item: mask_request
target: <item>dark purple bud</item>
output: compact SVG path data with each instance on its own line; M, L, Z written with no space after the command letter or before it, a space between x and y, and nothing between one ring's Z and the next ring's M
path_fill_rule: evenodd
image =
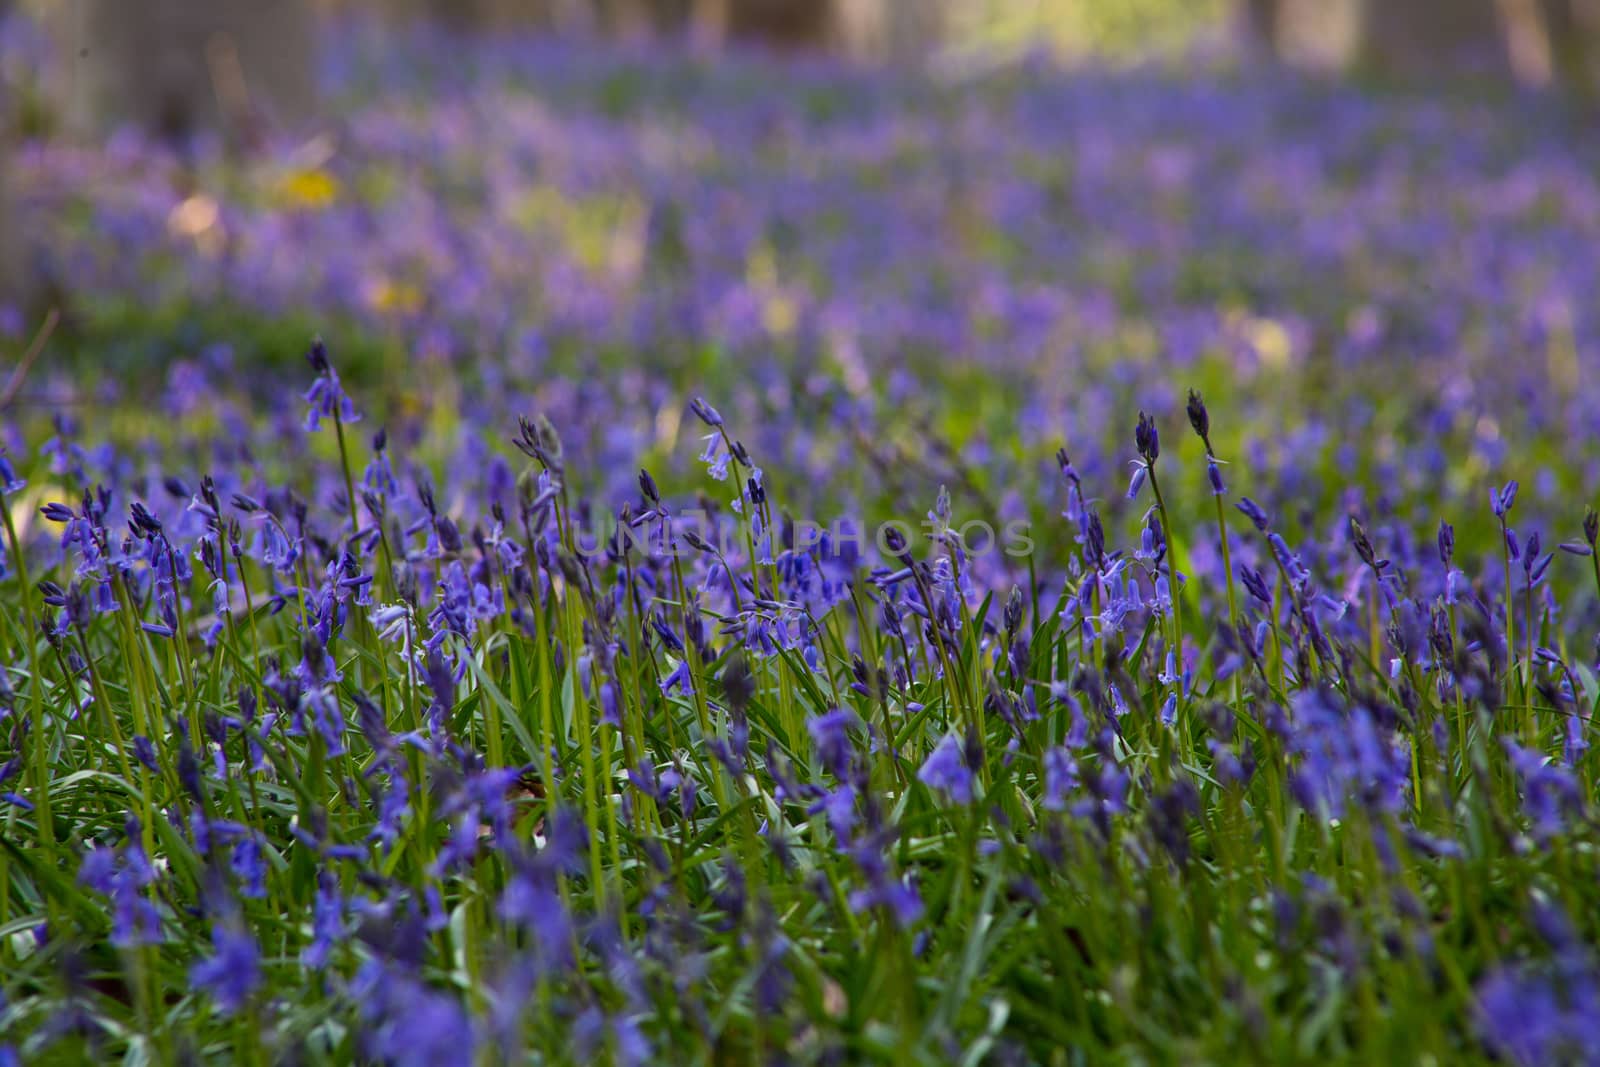
M131 523L136 533L149 537L159 534L162 530L162 524L146 509L142 503L135 501L130 507Z
M461 551L463 545L459 531L453 521L447 516L440 516L437 521L437 530L441 547L444 551L452 553Z
M690 407L694 414L710 427L719 429L723 424L722 415L701 397L696 397L691 402Z
M1512 509L1519 487L1519 483L1513 480L1497 491L1491 489L1491 506L1496 517L1501 518Z
M1353 543L1356 551L1362 562L1369 567L1376 568L1377 563L1373 547L1364 529L1355 517L1351 516L1349 520L1349 525Z
M1264 605L1271 606L1272 596L1264 577L1260 571L1245 565L1241 564L1238 569L1241 580L1247 592Z
M1152 463L1158 458L1160 451L1158 430L1152 417L1141 410L1135 434L1136 446L1139 455L1148 464Z
M199 768L193 748L186 734L181 736L177 761L177 775L180 783L193 800L203 803L204 798Z
M1208 454L1212 451L1209 439L1209 413L1201 396L1197 391L1190 389L1188 395L1186 410L1191 426L1204 443Z
M883 536L884 546L891 556L899 557L905 552L907 545L905 536L893 524L884 528Z
M1259 531L1265 532L1269 524L1269 519L1265 511L1249 497L1242 497L1236 505L1237 509L1249 518Z
M318 375L327 375L331 370L326 347L322 339L316 337L306 355L307 360Z
M745 657L736 651L730 658L729 662L722 675L722 681L726 698L730 708L741 713L747 708L756 691L756 684Z

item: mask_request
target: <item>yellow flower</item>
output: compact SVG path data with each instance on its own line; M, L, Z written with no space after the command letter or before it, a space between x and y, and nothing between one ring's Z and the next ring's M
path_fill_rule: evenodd
M320 169L306 168L289 172L279 183L279 194L288 205L313 209L326 207L336 200L340 192L340 184L334 176Z

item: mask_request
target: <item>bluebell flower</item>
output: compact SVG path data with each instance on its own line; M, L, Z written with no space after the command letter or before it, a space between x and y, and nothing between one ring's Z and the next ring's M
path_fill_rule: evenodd
M315 340L306 358L318 376L305 395L308 406L304 427L307 432L317 432L323 418L332 418L345 425L357 422L360 418L350 397L344 392L337 373L328 358L326 347L320 339Z
M708 426L714 428L719 428L723 426L723 419L719 412L701 397L694 397L690 403L691 411Z
M1067 798L1079 785L1077 762L1064 747L1052 747L1043 753L1044 787L1043 807L1053 811L1064 811L1067 807Z
M947 734L935 748L919 770L917 777L921 782L958 804L969 804L973 797L973 773L968 764L963 744L954 734Z
M320 970L325 967L335 947L343 943L347 933L344 911L344 901L337 876L331 871L325 869L318 872L318 886L313 903L312 918L312 938L301 954L302 964L313 970Z
M1212 494L1219 497L1225 495L1226 491L1218 463L1214 459L1207 462L1207 477Z
M809 814L824 814L835 836L841 841L849 840L853 835L857 820L856 801L856 791L852 785L842 784L812 803L808 809Z
M8 456L4 449L0 447L0 496L18 493L27 485L26 481L19 477Z
M1495 516L1503 520L1506 515L1513 507L1519 488L1519 483L1513 479L1500 489L1490 489L1491 508Z
M1594 1041L1594 1021L1600 1017L1600 973L1586 956L1569 954L1544 967L1531 963L1504 965L1491 972L1477 987L1475 1021L1479 1036L1491 1050L1519 1067L1543 1067L1556 1064L1600 1064L1600 1052Z
M1572 820L1583 811L1583 788L1571 771L1550 761L1541 752L1523 747L1509 737L1500 739L1522 786L1524 811L1531 821L1534 836L1542 842L1564 833Z
M855 750L849 731L859 723L859 719L850 711L837 707L821 715L811 717L806 723L821 766L841 781L847 777L855 754Z
M1259 531L1263 532L1267 530L1270 521L1265 511L1249 497L1241 497L1236 504L1237 509L1247 516Z
M1340 817L1351 799L1379 811L1396 812L1402 807L1410 777L1409 751L1404 741L1382 729L1363 705L1343 703L1333 692L1310 688L1294 695L1291 749L1301 759L1291 778L1291 789L1304 808L1327 818Z
M1154 418L1140 410L1135 435L1136 450L1146 465L1153 465L1160 453L1159 435Z
M537 863L522 863L508 880L499 903L500 914L506 921L520 925L531 935L537 958L536 966L546 973L570 968L575 962L572 956L575 930L574 920L557 888L554 871L545 865Z
M156 874L145 855L139 841L141 831L138 820L129 818L124 844L117 849L101 846L93 847L81 860L78 877L81 884L110 898L112 906L111 942L118 948L130 948L161 941L161 913L146 895L145 890L156 881Z
M262 981L259 952L254 937L245 930L231 922L219 922L213 926L213 955L191 966L189 973L191 984L208 994L224 1014L233 1014L244 1008Z
M1264 576L1260 571L1245 564L1238 564L1237 572L1245 589L1250 596L1265 606L1270 608L1272 604L1272 594Z
M363 1012L362 1048L368 1058L398 1067L441 1067L472 1062L476 1051L477 1035L471 1019L457 995L432 988L389 963L373 959L358 974L352 993Z
M1148 476L1149 470L1145 464L1141 463L1136 465L1125 494L1128 500L1135 500Z
M1209 438L1210 423L1208 410L1200 393L1191 388L1188 392L1186 412L1194 433L1201 438L1208 456L1212 454L1213 450Z
M594 1058L603 1053L610 1053L604 1058L609 1062L630 1067L654 1062L652 1048L635 1019L625 1015L606 1016L598 1007L590 1007L580 1014L573 1024L575 1050L580 1061Z
M263 899L266 895L266 866L260 842L252 832L247 832L235 839L230 856L230 864L240 883L239 891L241 896L250 899Z

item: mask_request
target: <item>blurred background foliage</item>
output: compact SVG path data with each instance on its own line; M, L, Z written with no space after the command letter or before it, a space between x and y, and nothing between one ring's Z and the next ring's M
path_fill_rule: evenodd
M1327 72L1353 72L1394 78L1470 74L1538 87L1562 85L1586 92L1596 83L1600 0L0 0L0 12L18 7L49 27L63 59L63 86L81 120L97 110L135 110L144 122L172 121L173 97L202 93L223 102L245 90L269 93L282 111L304 110L310 80L304 76L318 18L355 16L400 26L423 21L483 33L536 32L679 40L708 52L740 40L793 51L824 51L865 60L993 60L1044 51L1071 59L1117 62L1157 58L1247 64L1267 62Z
M10 49L11 63L0 63L0 234L15 237L17 209L7 206L7 157L18 141L65 132L96 139L128 123L178 143L201 131L221 131L232 145L247 148L274 130L293 130L320 113L316 95L319 25L335 19L374 22L394 30L425 23L486 35L541 33L685 47L709 57L732 45L926 67L944 78L961 79L1035 56L1099 64L1155 61L1180 68L1288 69L1357 77L1376 84L1453 82L1562 92L1587 107L1600 80L1600 0L0 0L0 25L22 26L47 42L48 62L22 70L14 57L41 50ZM19 290L16 240L0 240L0 294Z

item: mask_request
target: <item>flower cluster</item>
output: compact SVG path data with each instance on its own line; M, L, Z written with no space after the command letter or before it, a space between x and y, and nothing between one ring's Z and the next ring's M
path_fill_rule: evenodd
M372 50L355 34L335 42L332 88L352 105L339 146L234 161L198 145L176 185L173 156L130 137L96 148L42 141L20 154L21 191L52 238L34 259L80 302L74 344L129 374L91 374L69 357L36 370L39 401L0 428L0 1061L213 1056L252 1061L492 1062L1150 1060L1580 1060L1596 996L1595 724L1600 598L1594 429L1600 210L1593 144L1532 103L1426 105L1280 81L1177 84L1021 68L958 95L902 74L582 52L523 42ZM1029 531L1029 553L993 552L960 515ZM286 390L281 347L324 329ZM193 296L228 309L224 338ZM923 535L886 520L926 514Z

